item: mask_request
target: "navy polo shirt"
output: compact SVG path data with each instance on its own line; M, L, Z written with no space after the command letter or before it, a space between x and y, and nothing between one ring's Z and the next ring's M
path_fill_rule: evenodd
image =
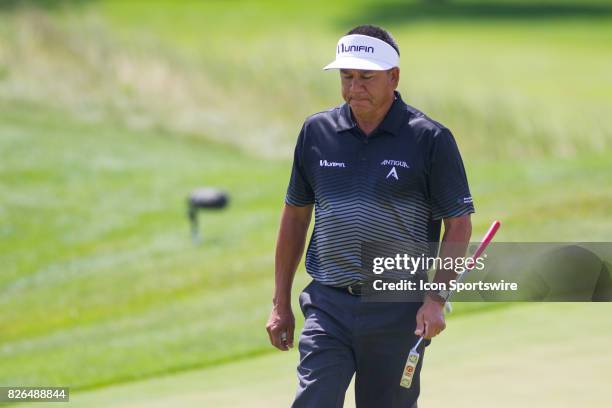
M285 200L287 204L295 206L315 205L315 224L306 255L306 270L314 279L326 285L344 286L363 280L361 251L363 242L392 242L407 241L427 243L440 241L441 219L474 213L474 209L465 171L457 145L450 130L404 102L396 91L396 98L384 119L375 131L367 137L358 127L347 104L313 115L306 119L297 140L291 176Z

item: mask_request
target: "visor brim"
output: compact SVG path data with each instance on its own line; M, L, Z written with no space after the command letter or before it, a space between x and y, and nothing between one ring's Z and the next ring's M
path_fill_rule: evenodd
M395 65L383 62L368 60L362 58L352 57L342 57L344 58L337 59L323 68L323 70L338 69L347 69L368 70L377 71L388 70L394 67Z

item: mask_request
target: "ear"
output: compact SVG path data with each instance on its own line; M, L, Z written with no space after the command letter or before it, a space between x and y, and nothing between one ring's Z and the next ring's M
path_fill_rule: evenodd
M389 70L389 76L394 90L396 89L399 83L400 74L400 70L399 67L394 67Z

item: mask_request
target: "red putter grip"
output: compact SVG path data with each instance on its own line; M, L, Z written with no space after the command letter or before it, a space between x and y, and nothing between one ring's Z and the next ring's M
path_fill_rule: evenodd
M471 259L475 259L479 258L482 253L491 241L495 235L501 224L500 221L496 220L492 224L482 241L476 250Z

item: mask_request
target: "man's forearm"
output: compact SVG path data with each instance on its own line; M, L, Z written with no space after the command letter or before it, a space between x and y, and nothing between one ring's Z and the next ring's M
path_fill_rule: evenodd
M282 307L290 305L291 299L291 289L294 277L296 271L303 253L308 229L311 217L312 206L304 207L297 207L285 206L282 214L279 232L277 241L275 259L275 288L273 301L274 305Z
M445 219L445 229L439 254L439 258L443 259L452 258L455 265L454 260L463 256L464 258L471 235L471 223L469 215L452 219ZM451 269L439 268L436 273L434 278L434 282L442 282L448 284L451 280L456 279L457 275L455 271Z

